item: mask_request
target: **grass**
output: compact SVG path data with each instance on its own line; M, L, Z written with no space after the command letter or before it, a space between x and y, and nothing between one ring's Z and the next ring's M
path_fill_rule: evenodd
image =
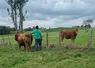
M80 68L95 68L95 50L86 51L82 51L72 50L60 48L45 48L46 42L46 37L45 35L47 34L43 33L43 46L44 46L42 51L26 52L23 50L23 48L19 50L16 42L14 39L14 37L11 37L11 40L10 38L12 45L4 46L0 46L0 68L77 68L75 67ZM80 31L77 37L75 45L76 44L78 46L85 46L87 43L89 39L89 36L90 32L86 33L84 30L80 30ZM58 44L58 32L50 32L49 35L49 43L54 43ZM61 43L71 43L71 40L69 40L63 39L65 40ZM8 37L4 35L4 38L6 38L5 41L8 41L8 38L5 37ZM93 35L94 35L93 41L94 39L95 41L95 31ZM95 42L92 43L94 44L93 46L94 48ZM13 36L15 35L10 35ZM2 41L1 39L0 41ZM34 46L34 43L33 44Z
M87 51L82 52L73 50L69 50L58 48L51 49L45 48L41 51L35 52L37 51L31 52L26 52L22 50L18 50L17 48L13 47L10 48L6 47L1 47L0 50L0 68L76 68L77 65L77 68L94 68L95 66L95 50Z

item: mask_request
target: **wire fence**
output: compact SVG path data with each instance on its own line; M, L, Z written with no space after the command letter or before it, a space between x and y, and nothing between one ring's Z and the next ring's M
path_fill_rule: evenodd
M60 45L61 45L60 38L60 34L57 32L44 32L43 34L42 45L48 47L48 45L55 43L55 44ZM9 44L7 45L17 45L17 42L15 40L15 36L13 35L0 35L0 43L3 42L3 43L6 42ZM33 40L33 44L31 45L35 45L35 40Z
M7 45L12 45L12 43L14 43L16 41L13 39L14 38L14 36L10 36L10 35L0 35L0 43L7 43ZM14 42L13 41L14 41Z
M72 42L71 40L65 40L61 41L60 38L60 33L58 32L43 32L42 35L43 36L42 43L43 46L47 47L51 44L55 44L59 46L62 45L69 43L73 43ZM87 34L83 33L83 31L81 31L78 35L78 36L75 41L75 45L76 44L80 46L86 45L89 40L89 35L87 35L91 33L90 32ZM15 40L15 35L0 35L0 42L8 42L8 45L18 45L16 41ZM32 47L33 46L35 45L35 40L33 39ZM81 38L84 37L88 39ZM95 40L95 38L92 39ZM93 43L95 44L94 41ZM85 37L86 36L88 37ZM80 41L81 40L83 41Z

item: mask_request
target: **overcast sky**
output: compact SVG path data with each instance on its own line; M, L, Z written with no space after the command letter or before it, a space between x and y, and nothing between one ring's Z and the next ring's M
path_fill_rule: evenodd
M70 27L78 25L81 25L82 24L84 20L91 19L95 20L95 0L29 0L26 4L23 9L23 11L27 10L26 21L24 21L24 28L31 27L36 26L34 25L39 25L41 27L47 27L45 28L52 27L50 28L59 27ZM4 1L6 0L0 0L0 25L4 25L13 27L13 24L9 16L8 15L7 10L5 10L9 7L8 4ZM91 25L94 26L95 26L95 22Z

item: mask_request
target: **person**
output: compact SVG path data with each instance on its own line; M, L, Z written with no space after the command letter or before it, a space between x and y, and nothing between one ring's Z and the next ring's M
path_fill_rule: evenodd
M36 51L41 50L42 50L42 33L39 28L39 26L36 26L34 30L30 32L32 33L30 34L34 34L35 42L36 47Z

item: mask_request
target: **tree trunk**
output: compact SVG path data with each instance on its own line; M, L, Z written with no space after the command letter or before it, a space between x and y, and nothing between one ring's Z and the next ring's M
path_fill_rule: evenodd
M12 20L14 24L14 26L16 30L17 33L17 13L16 8L14 11L12 4L11 6L11 13L12 11L11 16Z
M20 20L19 18L20 22L19 20L20 26L19 24L20 28L20 32L23 33L23 15L22 10L22 6L21 4L19 10Z
M16 31L17 33L18 31L17 20L17 12L15 8L14 12L15 10L15 17L14 15L15 19L14 17L14 23Z

